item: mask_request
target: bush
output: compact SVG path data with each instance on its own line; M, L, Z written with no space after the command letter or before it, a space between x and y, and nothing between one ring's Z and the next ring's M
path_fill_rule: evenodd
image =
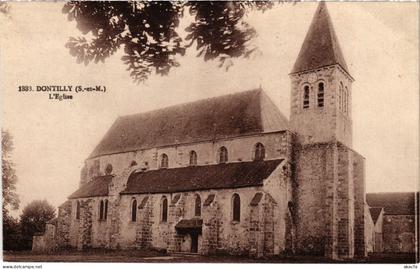
M6 214L3 214L3 249L6 250L23 250L21 230L20 227L18 220Z
M22 237L22 247L25 249L32 249L32 237L36 234L42 234L45 232L46 224L47 222L55 217L55 208L51 205L45 200L35 200L28 204L23 210L22 214L20 218L20 225Z

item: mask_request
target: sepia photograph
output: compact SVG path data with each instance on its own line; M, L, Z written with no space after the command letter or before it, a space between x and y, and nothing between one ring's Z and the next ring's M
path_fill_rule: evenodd
M19 2L0 2L0 63L2 166L2 268L36 268L63 267L76 263L82 266L151 266L164 263L236 265L246 263L294 265L299 264L349 264L381 268L378 264L392 264L398 268L417 268L419 254L419 2L251 1L90 1Z

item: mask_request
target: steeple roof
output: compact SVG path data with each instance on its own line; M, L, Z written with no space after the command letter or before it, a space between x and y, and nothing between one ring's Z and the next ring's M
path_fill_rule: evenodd
M320 2L314 16L308 32L302 46L295 64L291 73L296 73L304 71L307 71L330 65L339 64L348 74L349 72L337 39L330 16L327 9L325 2Z

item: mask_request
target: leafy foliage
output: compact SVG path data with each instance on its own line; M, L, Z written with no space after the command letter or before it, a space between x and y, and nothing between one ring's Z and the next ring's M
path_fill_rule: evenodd
M14 218L6 214L3 214L3 249L6 250L21 250L23 249L21 232L20 229L20 225L17 219Z
M242 20L249 9L264 10L274 5L268 1L243 2L209 1L191 1L179 2L175 1L121 2L67 2L63 8L63 13L67 14L69 21L77 21L77 27L84 36L80 37L70 37L66 46L79 63L102 62L123 46L125 51L122 60L126 65L131 77L137 82L145 81L152 72L161 75L166 75L174 67L180 66L176 56L185 54L187 48L196 43L199 57L204 57L205 61L219 59L222 67L226 59L233 57L248 57L253 50L248 47L248 43L255 35L255 30ZM187 35L184 39L180 33L179 25L186 9L194 19L186 29Z
M2 13L2 14L7 16L8 15L10 11L10 7L8 3L6 2L0 2L0 13Z
M19 198L16 192L16 188L17 178L15 171L13 162L11 160L11 153L13 149L13 139L8 131L2 130L2 181L3 187L2 191L3 203L3 215L7 213L9 207L16 210L19 206Z
M46 224L50 220L52 220L55 216L55 208L51 205L45 200L34 200L25 207L20 218L21 233L23 238L23 245L26 249L30 249L32 245L32 238L34 234L39 233L44 233Z

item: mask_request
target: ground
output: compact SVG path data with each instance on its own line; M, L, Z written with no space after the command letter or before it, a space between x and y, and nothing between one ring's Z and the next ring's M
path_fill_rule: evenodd
M5 251L3 257L4 261L9 262L162 262L166 263L170 262L199 263L328 263L333 262L337 263L337 261L328 260L322 257L300 256L278 256L269 258L255 259L247 257L243 257L223 255L212 256L184 255L179 254L170 256L158 251L130 250L115 250L94 249L83 252L72 250L61 251L51 254L33 253L29 251L23 251L13 252ZM356 262L369 263L415 263L415 258L414 254L379 254L371 255L365 259Z

